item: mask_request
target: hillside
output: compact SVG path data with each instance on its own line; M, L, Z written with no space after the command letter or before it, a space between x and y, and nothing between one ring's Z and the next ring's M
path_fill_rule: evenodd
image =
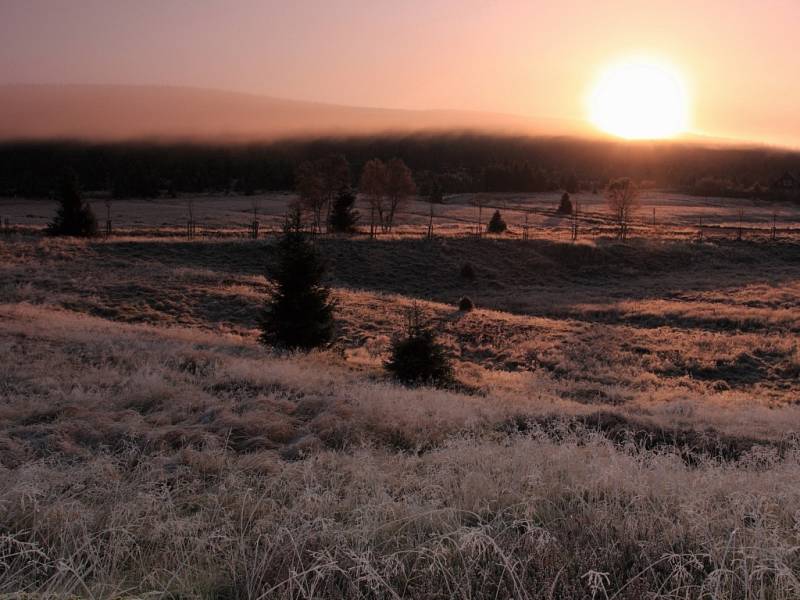
M264 140L285 137L396 132L449 131L469 130L496 133L559 135L586 133L585 127L569 121L527 118L501 114L463 111L434 110L422 111L343 106L291 100L241 93L178 87L134 86L43 85L17 86L4 85L0 90L0 140L65 138L98 141L114 141L138 139L217 141Z

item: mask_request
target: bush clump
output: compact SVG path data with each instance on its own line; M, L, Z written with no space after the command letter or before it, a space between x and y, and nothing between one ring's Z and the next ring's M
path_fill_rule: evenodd
M444 347L439 343L433 330L422 321L421 313L418 306L414 305L409 313L405 336L395 341L392 346L391 356L384 365L387 371L396 379L408 385L428 384L442 386L453 382L453 374L450 359Z
M330 299L330 290L322 282L325 272L325 265L314 247L304 234L299 209L294 209L287 217L282 236L278 243L276 264L269 274L276 284L276 288L262 315L260 341L265 344L282 347L293 350L308 350L319 347L329 346L333 339L335 328L333 313L336 304Z
M59 190L59 206L55 218L48 226L47 232L51 235L85 237L91 237L97 235L97 222L94 214L89 204L84 201L81 195L79 181L76 173L69 171L62 178Z
M499 234L504 233L507 229L507 224L503 219L499 210L495 210L487 226L487 232L490 233Z
M468 312L474 310L474 303L470 298L465 296L460 299L458 305L458 310L462 312Z

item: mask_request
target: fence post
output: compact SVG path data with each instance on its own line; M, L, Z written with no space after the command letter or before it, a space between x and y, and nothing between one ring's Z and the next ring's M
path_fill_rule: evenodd
M258 239L259 231L259 221L256 219L254 219L251 224L250 231L251 237L256 240Z
M577 199L573 208L572 231L572 240L573 242L577 241L578 237L578 204Z
M737 241L741 241L742 239L743 233L742 228L743 210L739 208L738 215L738 222L737 237Z
M776 217L776 213L777 212L773 211L772 220L771 240L775 242L777 238Z
M698 228L699 234L699 241L703 242L703 231L702 216L700 216L699 219L699 230Z

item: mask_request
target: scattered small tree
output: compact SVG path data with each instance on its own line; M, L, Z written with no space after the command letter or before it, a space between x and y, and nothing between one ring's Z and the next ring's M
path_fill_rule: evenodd
M428 238L433 238L434 204L443 204L443 199L444 199L442 187L438 178L434 178L429 190L427 198L429 203L429 221L427 235Z
M395 341L392 347L391 357L385 364L385 368L397 379L405 384L416 385L422 384L445 385L452 382L453 374L450 360L444 348L438 341L433 330L423 322L421 311L415 303L409 312L405 336Z
M557 210L557 214L569 215L573 214L573 205L570 196L569 192L564 192L561 197L559 206Z
M507 229L507 224L503 219L499 210L495 210L488 224L486 229L488 233L499 234L504 233Z
M322 283L325 272L325 266L314 245L308 240L303 232L300 208L294 207L287 216L282 235L277 245L277 261L268 274L274 280L276 288L265 309L261 319L261 342L268 345L307 351L313 348L329 346L334 337L334 326L333 311L336 303L330 299L330 290Z
M334 201L329 221L329 227L330 231L340 233L353 233L355 230L355 226L359 218L359 212L353 208L356 201L356 196L350 188L343 188Z
M462 312L468 312L472 311L474 307L474 303L470 298L465 296L460 299L458 305L458 310Z
M623 240L627 239L629 227L635 212L639 206L639 190L633 181L629 178L620 178L611 181L608 185L605 192L606 199L614 222L617 228L617 234L619 239Z
M254 239L258 239L259 235L259 227L260 225L259 220L260 200L258 196L251 196L251 200L250 203L253 217L251 222L250 229L250 236Z
M97 232L97 222L94 214L89 204L82 199L77 173L69 171L64 174L60 183L58 200L59 206L55 218L49 225L47 230L50 235L57 235L87 237L95 236Z

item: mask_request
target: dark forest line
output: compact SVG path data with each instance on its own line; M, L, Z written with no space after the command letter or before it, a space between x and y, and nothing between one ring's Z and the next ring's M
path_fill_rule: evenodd
M363 166L369 159L400 157L412 170L421 194L436 180L445 193L478 192L529 192L602 188L608 180L621 176L632 177L644 186L705 195L740 197L772 197L772 183L785 172L800 172L800 153L762 148L707 147L678 142L631 142L552 138L510 137L470 134L435 135L401 135L293 140L260 143L211 145L154 142L98 143L63 141L7 142L0 144L0 196L51 197L65 169L75 170L84 190L107 190L117 197L152 197L182 193L248 193L294 189L296 168L305 161L336 154L344 155L349 163L351 182L356 183Z

